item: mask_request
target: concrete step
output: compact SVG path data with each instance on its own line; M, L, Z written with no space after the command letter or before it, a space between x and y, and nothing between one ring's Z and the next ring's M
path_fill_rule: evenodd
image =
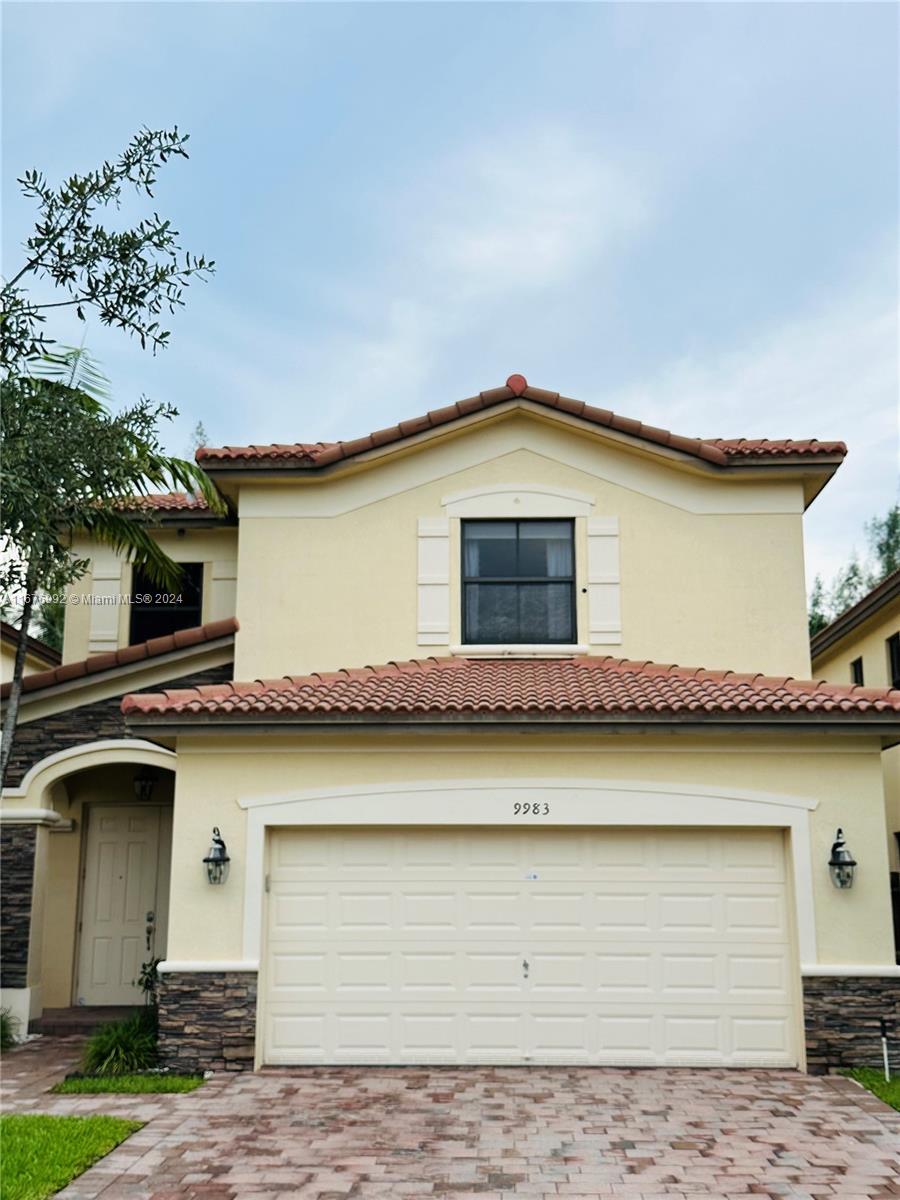
M28 1032L52 1036L88 1035L104 1024L124 1019L141 1011L142 1006L79 1006L66 1008L45 1009L40 1017L30 1020Z

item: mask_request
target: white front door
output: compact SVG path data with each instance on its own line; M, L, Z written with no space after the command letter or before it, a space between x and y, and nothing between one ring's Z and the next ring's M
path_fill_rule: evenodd
M620 1065L794 1066L798 1062L796 967L791 945L783 839L778 829L494 829L283 829L272 834L266 959L263 986L263 1060L268 1063L586 1063Z
M118 1005L141 1004L143 997L136 984L141 964L158 954L159 879L167 866L160 851L166 823L162 808L148 805L96 806L89 811L84 869L77 1003L83 1005Z

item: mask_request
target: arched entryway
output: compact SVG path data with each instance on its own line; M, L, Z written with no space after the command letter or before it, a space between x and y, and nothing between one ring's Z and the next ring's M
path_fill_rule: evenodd
M166 956L175 755L143 740L122 739L88 744L54 754L34 766L17 788L3 791L3 822L18 825L23 835L32 829L33 867L31 903L21 917L28 920L26 987L20 1005L32 1020L44 1011L72 1008L119 1008L142 1003L137 980L143 962Z

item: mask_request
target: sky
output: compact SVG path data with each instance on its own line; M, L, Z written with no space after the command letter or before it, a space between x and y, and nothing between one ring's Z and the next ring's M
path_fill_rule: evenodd
M189 131L190 161L173 161L160 176L153 205L179 229L182 246L217 260L213 279L190 287L168 349L154 357L122 333L57 315L47 329L62 342L85 343L103 365L121 404L147 394L180 410L163 437L170 452L186 454L198 420L213 444L351 438L500 384L514 371L538 385L688 436L843 438L851 454L806 516L807 574L831 576L864 541L863 525L898 499L898 6L884 3L218 3L46 3L3 3L3 274L16 272L35 211L19 194L15 177L37 166L54 182L116 155L140 126ZM110 225L147 211L130 200Z

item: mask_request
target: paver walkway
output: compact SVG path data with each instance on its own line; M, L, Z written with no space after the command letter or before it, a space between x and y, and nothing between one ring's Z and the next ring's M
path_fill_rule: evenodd
M4 1059L5 1110L77 1114L100 1112L144 1119L149 1124L59 1195L66 1200L173 1200L184 1197L254 1200L435 1197L444 1200L537 1197L619 1197L635 1200L731 1200L748 1197L833 1198L844 1200L896 1200L900 1195L900 1117L851 1082L777 1071L620 1070L581 1068L321 1068L215 1077L196 1093L164 1097L46 1096L49 1059L68 1049L48 1041L24 1047ZM31 1084L23 1062L26 1056L33 1068Z

